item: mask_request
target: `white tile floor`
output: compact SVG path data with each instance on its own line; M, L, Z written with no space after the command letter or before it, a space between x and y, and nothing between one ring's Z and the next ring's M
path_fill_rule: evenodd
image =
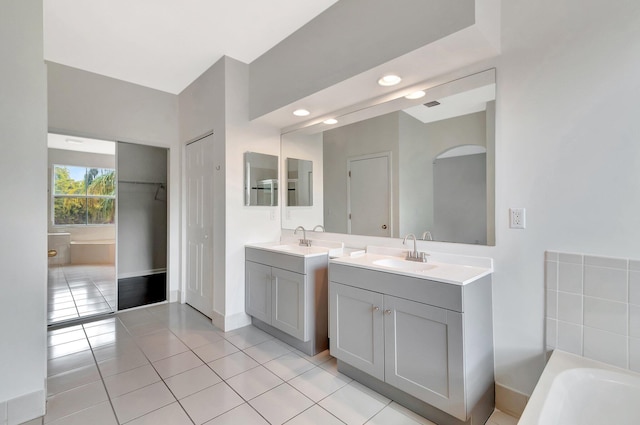
M111 265L53 265L48 267L48 324L52 325L68 321L116 311L116 290L115 267Z
M284 424L294 425L317 424L329 425L336 424L403 425L432 423L339 373L334 359L326 352L309 357L252 326L225 333L212 326L211 321L185 304L165 304L121 313L105 320L49 331L48 396L46 416L28 423L54 425L104 424L161 425ZM492 425L516 425L515 419L496 411L488 423Z

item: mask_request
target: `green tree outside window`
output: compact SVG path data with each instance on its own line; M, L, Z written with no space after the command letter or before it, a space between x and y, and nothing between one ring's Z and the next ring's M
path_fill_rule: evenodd
M115 220L115 194L116 186L115 169L90 168L74 166L54 165L54 225L86 225L113 224Z

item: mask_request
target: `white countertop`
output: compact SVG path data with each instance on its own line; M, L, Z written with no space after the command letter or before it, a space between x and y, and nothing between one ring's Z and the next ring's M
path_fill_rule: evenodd
M345 248L343 242L338 242L315 240L311 240L311 246L300 246L298 239L285 239L280 241L253 243L248 243L244 246L264 250L286 254L295 256L308 257L327 255L333 258L345 255L350 255L353 249ZM360 253L365 251L359 250Z
M441 257L437 254L432 254L427 263L418 263L410 262L409 266L415 269L405 269L376 264L377 260L391 259L404 261L403 256L380 254L380 250L367 248L367 253L361 255L347 256L331 259L331 263L369 269L413 277L457 285L464 285L488 275L493 272L492 260L479 257L458 256L447 254ZM421 269L417 264L425 264L425 268ZM453 261L441 261L442 257ZM469 264L464 264L466 259Z

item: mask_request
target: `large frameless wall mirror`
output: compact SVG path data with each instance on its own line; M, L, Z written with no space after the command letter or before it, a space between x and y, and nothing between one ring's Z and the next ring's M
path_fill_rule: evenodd
M367 109L339 117L336 125L318 124L282 135L281 143L282 157L304 158L316 164L313 179L313 207L303 211L287 207L283 208L282 227L290 230L300 225L311 228L321 223L328 232L372 236L401 237L409 233L428 240L487 245L495 245L495 191L494 187L495 105L496 71L492 69L423 90L425 95L418 99L399 98Z
M245 206L278 206L278 156L252 152L245 152L244 157L244 172Z

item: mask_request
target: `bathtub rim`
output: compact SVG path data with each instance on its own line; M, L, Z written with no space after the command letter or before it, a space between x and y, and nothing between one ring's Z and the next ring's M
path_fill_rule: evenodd
M554 379L561 373L570 369L585 368L600 369L624 374L640 378L640 374L631 370L618 367L563 351L557 349L554 350L539 379L518 423L518 425L538 425L538 423L542 409Z

